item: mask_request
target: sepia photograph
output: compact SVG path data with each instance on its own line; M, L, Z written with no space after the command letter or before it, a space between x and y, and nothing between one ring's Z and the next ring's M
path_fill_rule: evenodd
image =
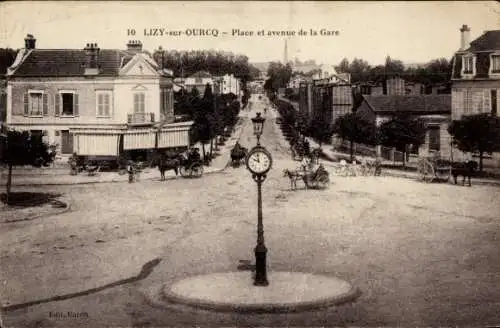
M500 327L500 3L496 1L5 1L0 3L0 327L13 327Z

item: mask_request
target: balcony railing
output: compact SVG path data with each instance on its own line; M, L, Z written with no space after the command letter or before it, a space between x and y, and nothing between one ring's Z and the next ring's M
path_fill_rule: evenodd
M128 124L147 124L155 122L154 117L154 113L134 113L132 114L128 114L128 118L127 120Z

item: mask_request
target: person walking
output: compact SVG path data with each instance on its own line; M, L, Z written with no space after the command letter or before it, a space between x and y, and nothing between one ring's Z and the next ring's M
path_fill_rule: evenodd
M134 181L134 176L135 170L133 161L129 160L127 164L128 180L129 183L133 183Z

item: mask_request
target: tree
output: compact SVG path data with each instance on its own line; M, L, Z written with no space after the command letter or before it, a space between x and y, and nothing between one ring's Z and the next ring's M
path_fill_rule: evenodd
M350 157L351 163L354 159L354 142L361 143L373 144L375 139L375 125L363 119L354 113L350 113L336 119L333 126L333 132L338 135L341 139L350 141Z
M298 112L296 120L296 125L298 132L303 136L304 140L306 136L310 136L309 135L310 128L309 130L310 121L309 116L307 112Z
M45 143L43 141L41 136L31 136L29 132L25 131L18 131L10 129L7 129L6 133L2 133L7 137L3 138L2 142L5 142L2 153L0 158L1 162L8 166L8 175L6 187L6 203L9 204L9 197L11 192L12 180L12 172L13 166L30 165L37 167L44 165L47 166L54 160L55 154L49 150L49 146Z
M413 145L417 148L425 142L426 126L420 119L402 115L395 117L389 121L385 122L380 126L378 140L383 146L394 147L399 151L403 152L403 166L405 166L407 151L407 145Z
M401 75L404 73L405 69L403 62L400 60L395 60L390 58L392 57L388 56L387 56L385 60L385 74L388 75Z
M16 57L17 51L13 49L9 48L0 48L0 76L4 76L7 72L7 68L11 66L14 62Z
M483 170L483 161L484 153L490 153L500 150L500 118L492 116L486 113L479 114L464 116L459 120L453 120L447 131L453 136L454 143L460 150L468 152L478 152L480 160L479 165L480 172Z
M335 70L340 73L348 73L349 71L349 61L347 58L343 58L339 64L339 65L335 67Z
M309 135L315 139L319 144L320 149L323 143L329 143L334 132L334 125L329 121L324 119L320 116L316 116L309 122Z

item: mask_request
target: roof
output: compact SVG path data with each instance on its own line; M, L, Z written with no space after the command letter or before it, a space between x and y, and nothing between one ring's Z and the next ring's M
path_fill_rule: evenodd
M12 76L17 77L22 77L35 76L39 77L50 76L83 76L85 71L86 56L84 49L33 49L19 65L19 66L14 72ZM100 67L99 76L118 76L120 69L124 67L133 57L135 53L123 50L107 49L100 49L99 54L99 63Z
M212 76L209 72L205 71L199 71L195 73L190 76L190 77L207 78L211 78Z
M465 52L473 52L493 50L500 50L500 30L493 30L491 31L487 31L482 35L470 43L470 47Z
M431 113L451 113L451 94L443 94L441 95L399 95L395 96L379 95L381 96L363 95L364 99L372 110L377 113Z

